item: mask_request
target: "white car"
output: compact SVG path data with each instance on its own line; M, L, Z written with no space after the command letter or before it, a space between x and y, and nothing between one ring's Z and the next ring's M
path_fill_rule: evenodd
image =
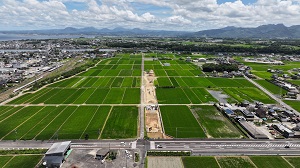
M162 148L162 146L161 145L157 145L157 148Z

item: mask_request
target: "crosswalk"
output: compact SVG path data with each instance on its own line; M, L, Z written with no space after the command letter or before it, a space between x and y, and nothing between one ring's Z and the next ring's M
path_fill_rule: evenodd
M132 149L136 149L136 146L137 142L135 141L133 142L131 142L131 147Z
M92 145L71 145L72 148L95 148L98 146Z
M150 149L155 149L155 142L154 141L150 141Z

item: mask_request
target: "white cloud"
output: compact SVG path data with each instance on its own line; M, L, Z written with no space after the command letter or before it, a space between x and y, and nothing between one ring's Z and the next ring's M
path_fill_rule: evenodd
M34 29L73 26L81 27L90 26L99 27L97 28L123 26L129 28L137 27L142 28L184 30L199 30L213 28L218 28L228 26L254 27L262 24L277 23L283 23L287 25L293 25L300 24L300 0L257 0L256 3L244 5L241 0L237 0L233 2L228 2L221 4L217 4L217 0L124 0L28 0L2 0L0 8L0 20L1 24L0 29L19 29L23 28ZM69 11L65 5L66 2L70 3L75 2L85 3L88 9ZM150 11L137 11L134 5L134 1L154 9ZM150 12L155 10L155 6L158 8L166 8L170 10L166 11L161 11L161 16L158 11L154 14Z

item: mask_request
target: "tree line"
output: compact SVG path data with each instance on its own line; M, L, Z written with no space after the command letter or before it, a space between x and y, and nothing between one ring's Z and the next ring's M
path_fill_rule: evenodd
M221 72L228 71L226 72L237 71L238 69L238 65L236 64L219 64L207 63L202 65L202 70L205 72L212 72L214 71Z

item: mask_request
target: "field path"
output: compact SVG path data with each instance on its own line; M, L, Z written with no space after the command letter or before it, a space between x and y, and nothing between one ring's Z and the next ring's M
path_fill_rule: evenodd
M5 165L8 165L15 156L12 157L8 160L6 164L3 165L3 168L7 166Z
M113 105L110 110L104 123L100 133L98 137L99 140L101 136L104 129L106 125L106 123L110 115L113 108Z
M141 139L145 138L144 137L145 124L144 120L145 120L144 114L145 116L145 112L144 109L145 111L144 99L145 95L144 90L144 53L142 53L142 57L141 70L141 85L140 90L141 88L140 94L140 98L139 119L138 131L140 132L139 137Z
M295 166L290 163L286 158L281 156L281 159L282 157L284 161L285 160L291 167L295 168Z

